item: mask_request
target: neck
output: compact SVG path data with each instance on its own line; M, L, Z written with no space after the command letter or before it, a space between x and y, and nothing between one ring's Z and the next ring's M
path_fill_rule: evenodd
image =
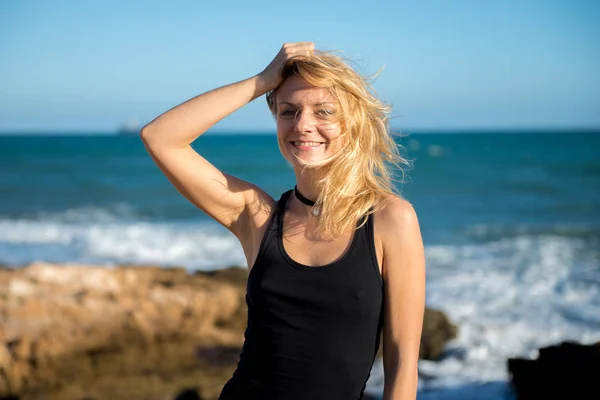
M296 185L299 192L305 197L315 202L319 196L320 192L314 182L318 179L312 171L306 171L303 173L296 173Z
M299 195L304 197L308 202L302 202L294 192L294 197L296 206L295 207L299 212L304 213L308 216L317 216L312 212L318 212L318 210L313 208L310 204L305 204L316 201L319 196L319 191L314 183L316 180L315 176L311 174L306 173L302 174L296 174L297 182L296 187Z
M294 191L295 191L295 195L298 199L301 202L306 205L311 207L315 205L316 201L307 198L298 190L297 186L295 186Z

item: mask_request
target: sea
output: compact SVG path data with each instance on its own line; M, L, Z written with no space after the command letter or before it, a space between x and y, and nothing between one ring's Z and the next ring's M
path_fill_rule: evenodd
M451 130L440 132L403 132L396 138L403 155L413 163L403 176L397 171L396 187L417 211L423 236L427 266L427 306L443 311L458 328L458 337L450 342L439 361L420 361L419 400L480 399L505 400L514 398L505 361L511 357L536 358L538 348L568 340L589 344L600 340L600 131L518 131L496 132ZM155 165L137 135L56 132L52 134L0 134L0 263L14 269L36 261L106 265L137 264L185 267L190 270L207 270L246 265L242 249L234 236L184 199ZM193 143L193 147L221 170L259 185L275 198L295 185L293 171L279 153L274 132L254 133L208 132ZM381 397L384 371L379 361L374 364L366 391Z

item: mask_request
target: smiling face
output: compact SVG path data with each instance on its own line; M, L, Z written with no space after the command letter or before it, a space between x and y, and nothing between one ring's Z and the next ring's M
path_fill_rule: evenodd
M301 162L320 162L332 156L342 148L343 143L339 118L339 105L329 92L324 88L313 86L297 75L292 75L277 89L276 102L276 114L278 142L283 156L295 167L302 167Z

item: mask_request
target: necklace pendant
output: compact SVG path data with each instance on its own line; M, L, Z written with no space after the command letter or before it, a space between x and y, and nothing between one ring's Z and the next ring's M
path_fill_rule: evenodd
M315 207L314 206L311 212L315 217L319 215L320 213L320 212L319 208Z

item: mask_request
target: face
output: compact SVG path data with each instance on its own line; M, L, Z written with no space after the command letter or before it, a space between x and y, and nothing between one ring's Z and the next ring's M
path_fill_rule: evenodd
M304 162L318 162L324 160L338 152L342 148L343 144L338 116L339 112L339 105L325 88L315 87L304 80L299 76L295 75L290 77L278 88L276 97L277 119L277 133L281 151L284 157L294 166L301 166L294 155Z

